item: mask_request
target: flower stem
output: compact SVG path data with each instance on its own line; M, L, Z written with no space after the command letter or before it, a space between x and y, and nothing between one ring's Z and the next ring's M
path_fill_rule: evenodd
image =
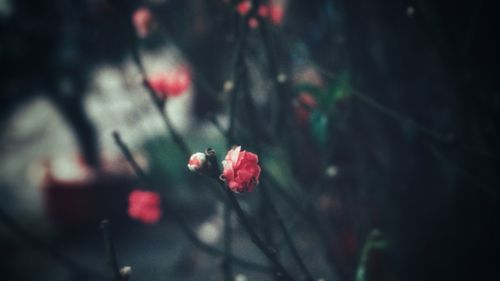
M291 253L293 257L296 261L305 276L306 280L310 281L314 280L311 274L306 266L297 249L287 229L272 200L272 199L267 192L265 185L261 183L260 188L262 193L269 205L270 210L275 217L278 222L278 224L283 233L285 239L289 247Z
M107 220L103 220L101 223L100 227L103 234L108 259L107 264L111 267L114 277L115 281L122 281L122 276L121 276L116 253L114 245L112 238L111 229L111 223Z
M283 280L294 280L288 272L277 258L275 250L273 250L265 244L263 240L259 237L253 228L250 222L232 191L228 189L225 185L225 183L221 182L221 187L225 190L228 197L238 217L240 222L244 227L250 236L252 241L263 253L269 260L278 271L277 275L282 277Z
M222 268L224 276L224 281L232 281L233 279L232 269L232 265L230 257L232 254L232 241L231 218L231 209L227 201L224 205L224 211L223 209L224 217L224 258Z
M155 107L161 116L163 121L173 140L185 156L187 159L190 155L190 151L186 143L182 137L178 133L174 127L167 112L164 111L165 100L158 98L148 79L147 73L143 64L138 48L134 45L131 51L132 51L133 60L138 68L143 80L143 84L149 95Z
M209 148L206 152L207 158L210 162L214 168L214 172L212 176L215 179L219 182L221 187L226 194L229 201L236 213L238 217L239 221L243 226L250 237L252 242L255 244L268 259L272 263L273 267L277 270L276 275L281 280L286 280L293 281L294 279L288 272L277 258L276 251L267 245L259 236L254 229L247 216L241 207L233 192L228 188L226 186L225 182L218 178L220 171L218 167L216 155L214 150Z
M49 256L54 260L63 266L77 274L83 277L91 277L97 280L105 280L107 276L105 276L99 272L95 272L89 269L83 267L61 253L57 251L48 244L30 233L24 228L15 221L13 217L8 214L2 209L0 209L0 222L4 225L18 237L33 248Z
M223 256L224 252L201 241L175 209L168 204L168 199L164 196L162 196L163 208L169 213L173 220L192 244L201 250L208 254L218 256ZM122 153L131 166L141 182L151 188L149 179L146 174L137 163L125 142L121 138L119 132L114 132L113 135L115 142ZM270 272L270 268L265 266L248 261L230 254L228 256L229 260L234 263L252 270L263 272Z

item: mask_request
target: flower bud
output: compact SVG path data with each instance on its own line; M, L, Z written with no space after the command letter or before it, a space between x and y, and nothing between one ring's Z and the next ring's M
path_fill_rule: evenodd
M122 280L129 280L130 276L132 272L132 268L129 266L125 266L121 268L120 269L120 274L122 278Z
M209 163L207 161L206 156L204 153L198 152L193 154L190 158L188 163L187 166L189 170L194 172L203 173L207 171Z

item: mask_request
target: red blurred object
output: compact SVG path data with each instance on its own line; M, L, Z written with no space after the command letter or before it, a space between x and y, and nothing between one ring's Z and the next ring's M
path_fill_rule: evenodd
M273 3L269 5L269 10L270 20L273 24L277 26L281 24L283 20L284 16L284 9L282 4L277 3Z
M238 4L236 8L237 12L242 16L244 16L250 12L252 5L250 0L244 0Z
M258 11L259 16L262 16L260 17L265 18L269 16L269 9L267 5L263 5L263 4L259 6Z
M129 196L129 202L128 213L131 218L139 220L147 224L153 224L159 221L162 215L161 202L160 195L156 192L141 190L133 190Z
M248 24L250 28L255 29L259 26L259 22L258 21L255 17L251 17L248 21Z
M136 30L137 34L140 38L144 38L148 36L152 31L154 29L155 23L154 18L151 12L148 8L144 7L141 7L134 12L132 16L132 21Z
M151 86L158 96L162 98L174 97L179 96L185 92L189 87L191 83L191 76L189 71L186 67L182 66L170 72L159 73L151 75L148 80Z

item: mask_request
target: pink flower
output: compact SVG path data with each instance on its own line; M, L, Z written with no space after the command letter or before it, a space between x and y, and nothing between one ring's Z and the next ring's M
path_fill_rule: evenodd
M283 20L284 16L284 9L282 4L274 3L273 3L269 5L269 7L270 21L275 25L277 26L281 24Z
M263 18L264 18L268 17L269 13L269 9L268 6L264 5L260 5L258 9L258 14Z
M241 145L230 149L222 162L223 166L223 173L221 176L222 180L226 181L228 187L234 192L239 193L248 191L251 192L258 183L261 170L260 166L258 164L258 156L253 153L241 150Z
M198 152L192 155L189 160L188 165L187 165L189 170L195 172L200 172L200 173L207 167L207 163L206 156L204 153Z
M258 21L255 17L251 17L248 21L248 24L250 28L255 29L259 26L259 22Z
M137 34L140 38L144 38L148 36L150 34L153 29L155 25L154 19L151 12L148 8L144 7L141 7L134 12L132 16L132 20L133 24L135 27Z
M186 67L182 67L171 72L159 73L149 76L148 82L155 92L160 98L164 98L180 96L182 94L188 89L191 83L191 79L190 74Z
M131 218L136 219L148 224L153 224L159 221L162 215L160 195L158 193L150 191L134 190L129 195L129 204L128 213Z
M236 8L237 12L242 16L244 16L250 12L252 5L250 0L244 0L238 4Z

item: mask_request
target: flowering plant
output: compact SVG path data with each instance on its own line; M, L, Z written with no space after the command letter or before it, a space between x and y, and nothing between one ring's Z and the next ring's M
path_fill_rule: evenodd
M229 150L222 162L223 166L223 172L221 176L221 179L226 182L228 187L234 192L238 193L250 191L251 192L258 183L261 171L261 168L258 163L258 156L253 153L242 150L240 145Z

